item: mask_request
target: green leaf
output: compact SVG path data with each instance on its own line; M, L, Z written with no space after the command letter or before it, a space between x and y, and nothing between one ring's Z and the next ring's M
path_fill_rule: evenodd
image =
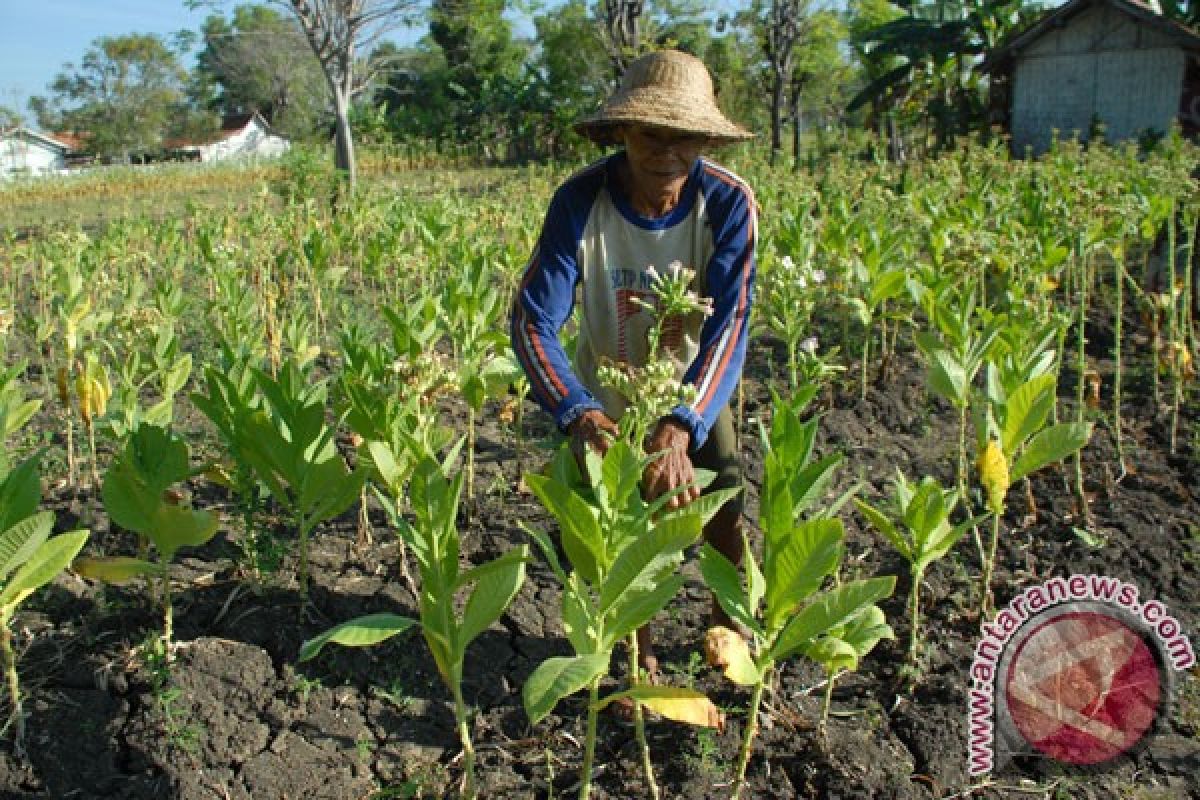
M417 624L417 620L390 613L377 613L356 618L340 624L311 639L304 642L300 650L299 661L306 661L315 657L326 644L331 642L345 646L356 647L371 646L408 630Z
M649 533L640 537L621 550L608 572L600 588L599 612L605 615L627 590L644 588L663 568L663 557L675 557L700 537L702 529L700 519L694 515L664 519L654 526Z
M207 511L199 511L179 506L171 505L164 502L156 509L150 527L142 532L153 542L160 553L163 561L170 561L180 547L195 547L206 543L218 532L219 520L215 514Z
M865 502L855 499L855 505L875 529L880 532L901 555L907 561L911 562L914 557L913 547L905 536L901 533L884 513Z
M54 514L48 511L44 511L25 518L8 529L0 537L0 578L4 577L25 562L49 536L53 528Z
M601 566L604 562L604 538L593 508L567 487L562 484L539 475L529 474L525 477L528 485L559 523L563 548L572 566L589 583L594 585L599 582Z
M72 564L72 569L82 577L116 585L122 585L140 577L165 574L166 570L162 565L132 557L117 556L113 557L78 557Z
M1025 382L1008 396L1005 407L1001 441L1005 454L1011 458L1034 433L1041 429L1053 408L1055 401L1054 391L1056 382L1056 374L1045 374Z
M753 609L742 584L737 568L722 554L707 543L700 549L699 564L705 583L713 594L722 609L735 621L750 628L756 628L757 624L753 614Z
M1010 469L1010 484L1020 479L1052 463L1056 463L1080 449L1088 442L1092 429L1092 423L1061 423L1044 429L1033 436L1025 448L1013 463Z
M886 576L845 583L824 593L793 616L783 628L770 650L770 660L775 661L782 660L819 636L844 623L870 605L892 594L896 580L894 576Z
M528 557L528 546L522 545L496 559L467 573L475 584L464 610L458 638L459 646L464 649L477 636L495 622L509 605L519 590L525 576L525 564Z
M670 602L684 584L683 576L676 573L665 578L652 589L642 592L628 591L621 599L607 614L605 628L605 636L602 646L609 648L648 622Z
M21 567L0 593L0 608L7 613L14 609L31 593L49 582L71 563L85 543L88 537L88 531L84 530L55 536L43 542L39 547Z
M7 530L18 522L27 518L35 513L41 500L41 484L39 470L41 450L20 463L9 472L0 483L0 530Z
M929 388L933 393L945 399L959 408L966 403L968 385L966 372L950 352L946 350L937 350L931 356L931 361L927 380Z
M799 604L819 588L824 579L836 569L840 558L844 532L841 521L818 519L804 522L795 528L792 536L770 554L763 567L767 581L765 626L768 631L776 630Z
M565 657L556 657L548 659L538 666L526 681L522 691L523 703L527 714L532 724L538 724L565 697L582 689L607 672L610 658L610 653L595 653Z

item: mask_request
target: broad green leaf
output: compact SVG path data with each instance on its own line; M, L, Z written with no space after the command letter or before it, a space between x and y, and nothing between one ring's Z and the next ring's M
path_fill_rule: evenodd
M624 691L608 695L597 704L597 710L601 710L613 702L624 699L632 699L654 712L668 719L700 727L719 728L723 727L723 718L719 710L706 695L696 690L676 687L651 685L640 685Z
M25 562L49 536L53 528L54 514L48 511L43 511L21 520L5 531L0 537L0 578L4 577Z
M1052 463L1057 463L1086 445L1091 435L1092 423L1061 423L1044 429L1033 436L1026 447L1017 458L1010 469L1010 482L1014 482Z
M841 453L833 453L798 470L788 470L791 476L789 490L793 501L792 510L793 516L798 516L807 510L823 496L834 475L834 469L844 460Z
M42 451L38 452L19 463L0 482L0 530L7 530L18 522L27 518L35 513L41 500L41 486L39 468Z
M82 530L55 536L43 542L40 546L19 569L0 594L0 608L7 610L14 609L31 593L49 582L71 563L85 543L89 534L87 530Z
M599 612L604 615L630 589L643 589L663 567L662 556L676 556L699 538L702 530L701 522L697 516L684 516L665 519L659 523L647 534L640 537L621 550L605 577L600 589Z
M487 564L472 570L474 586L463 612L458 639L460 647L465 648L472 640L496 621L508 606L520 588L525 576L525 563L528 558L528 546L522 545Z
M667 577L649 591L641 592L627 592L609 612L606 619L603 647L609 648L647 623L670 602L684 584L683 575L674 574Z
M867 607L890 595L894 589L895 576L885 576L848 582L823 593L811 603L800 610L787 622L772 646L769 655L772 661L782 660L819 636L844 623Z
M521 521L520 526L535 542L561 584L565 584L567 579L566 572L562 567L558 558L557 552L548 534L544 532L530 527Z
M162 565L132 557L117 556L113 557L77 557L71 566L74 571L83 577L116 585L122 585L140 577L163 574L166 570Z
M596 653L565 657L555 657L548 659L538 666L525 682L522 693L524 707L532 724L537 724L564 698L582 689L607 672L610 658L609 653Z
M841 639L830 635L820 637L801 649L806 657L822 665L828 675L833 675L842 670L854 671L858 668L859 654L852 645Z
M643 470L632 450L624 441L616 441L609 449L602 462L599 491L602 486L602 504L609 508L624 508L633 492L638 490Z
M1042 428L1055 403L1054 391L1057 377L1053 374L1045 374L1025 382L1008 396L1005 406L1005 414L1001 439L1004 451L1010 457L1036 432Z
M893 523L884 513L865 502L860 500L855 500L855 505L875 529L881 533L888 541L907 561L911 562L914 557L913 547L905 536L897 529Z
M219 518L211 512L193 510L188 508L162 503L156 511L149 529L141 532L153 542L160 553L163 561L170 561L179 548L199 546L206 543L216 534L219 524Z
M735 621L749 627L758 627L753 614L754 610L743 588L740 576L736 567L722 554L707 543L700 549L699 564L705 583L713 594L721 608Z
M841 521L818 519L801 523L783 546L772 552L764 565L764 572L767 580L765 626L768 631L776 630L798 605L819 588L824 579L836 569L840 558L844 533Z
M958 407L962 406L966 400L968 384L966 372L949 351L945 350L939 350L932 353L928 376L928 386L933 393L945 399Z
M299 661L307 661L316 656L325 645L330 642L351 647L362 647L374 645L406 631L417 624L416 620L391 613L377 613L356 618L340 624L311 639L304 642L300 650Z
M605 562L604 537L593 509L581 498L564 485L538 475L529 474L526 479L528 485L559 523L563 548L572 566L589 583L594 585L599 582L601 565Z

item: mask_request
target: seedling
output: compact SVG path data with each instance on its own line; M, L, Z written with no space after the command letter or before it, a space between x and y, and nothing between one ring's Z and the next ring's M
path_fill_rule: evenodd
M777 662L800 652L813 652L831 671L857 663L857 658L885 633L872 615L863 631L852 628L852 623L893 591L895 578L890 576L850 581L827 590L821 589L827 578L836 573L841 559L844 536L842 521L829 517L848 498L844 496L831 507L803 521L800 516L821 499L839 458L811 459L817 421L800 422L799 412L812 397L811 387L789 406L777 397L770 435L763 431L765 472L761 500L760 522L763 533L762 562L757 561L747 541L744 560L746 571L744 582L735 565L709 544L702 549L700 565L706 582L729 617L748 631L753 641L753 651L742 636L726 628L712 628L705 642L711 663L723 668L725 676L739 685L753 687L731 798L739 797L757 728L758 709Z
M477 789L474 769L475 753L470 734L468 710L461 691L465 653L470 642L496 622L514 598L523 581L528 549L523 545L487 563L461 573L459 562L459 533L455 524L464 480L461 472L448 481L439 462L426 457L417 467L409 484L416 523L401 522L401 535L417 558L421 574L420 621L390 613L373 614L347 621L305 642L300 651L301 662L315 657L328 642L349 646L367 646L382 642L419 624L440 674L453 697L457 727L463 751L464 776L461 789L463 797L475 798ZM470 588L465 605L456 603L460 591Z

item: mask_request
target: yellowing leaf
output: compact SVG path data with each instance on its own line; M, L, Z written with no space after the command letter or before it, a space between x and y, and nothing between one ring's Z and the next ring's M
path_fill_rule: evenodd
M110 584L119 585L127 583L139 577L161 573L162 567L153 563L130 557L79 557L72 563L72 569L82 577Z
M722 669L725 676L738 685L747 686L756 685L760 680L760 673L755 665L746 640L737 632L725 627L717 626L709 629L706 634L704 646L707 664Z
M998 441L990 438L987 444L979 456L978 464L980 475L980 480L987 494L987 508L995 514L1003 513L1005 496L1010 485L1009 468L1007 460Z
M724 717L720 710L703 693L690 689L666 686L646 685L639 685L628 690L610 695L598 704L601 709L613 702L626 698L635 700L648 709L670 720L698 726L724 730Z

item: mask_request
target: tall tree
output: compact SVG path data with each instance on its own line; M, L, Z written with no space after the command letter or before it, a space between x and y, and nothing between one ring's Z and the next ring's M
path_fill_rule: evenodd
M270 0L270 4L284 8L293 14L321 67L329 91L335 124L335 165L342 174L351 192L358 180L350 119L350 105L355 96L369 87L381 64L371 64L360 58L360 54L371 53L386 34L412 21L421 0ZM223 0L185 0L190 7L223 5Z
M86 52L80 65L67 64L51 85L53 99L38 97L31 101L42 127L50 129L70 129L87 133L89 146L98 156L124 161L158 149L180 119L184 101L183 86L185 74L176 55L157 36L144 34L98 38Z
M770 111L771 125L770 160L772 165L782 146L782 132L787 91L791 84L795 65L794 58L796 46L804 34L811 0L768 0L762 31L762 43L769 70Z
M643 0L599 0L597 4L597 15L603 26L603 40L609 55L614 74L618 79L624 72L629 63L643 52L642 30L642 17L645 9Z
M231 20L215 14L205 21L202 32L204 47L197 56L195 95L205 98L210 106L226 115L259 111L272 127L294 138L310 135L316 130L327 107L328 92L321 67L294 18L265 5L244 5L234 8Z

